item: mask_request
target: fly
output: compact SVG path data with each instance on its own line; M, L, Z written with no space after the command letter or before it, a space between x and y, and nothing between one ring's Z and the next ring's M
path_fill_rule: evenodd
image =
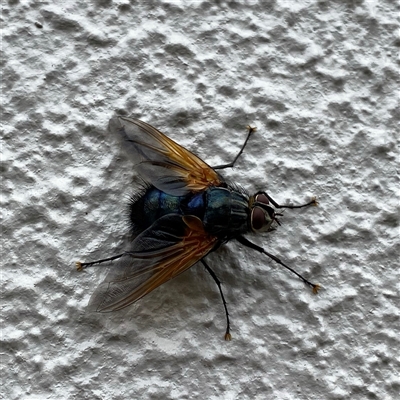
M127 251L111 257L91 262L77 262L76 267L80 270L99 264L116 261L102 284L96 289L89 302L89 308L98 312L106 312L119 310L132 304L159 286L183 272L200 260L217 284L222 300L226 317L225 341L231 339L229 315L220 280L205 260L206 256L230 240L236 240L243 245L266 255L295 274L317 294L320 286L309 281L283 262L277 257L245 238L244 234L267 232L273 229L275 224L280 224L277 217L282 215L274 210L286 208L292 209L318 205L315 198L303 205L280 205L263 190L249 196L242 188L227 183L217 170L233 167L256 128L248 126L247 136L238 154L231 163L212 167L150 125L140 120L117 116L110 120L110 130L121 134L129 151L137 162L136 169L147 184L142 193L133 197L130 206L130 214L132 233L136 236Z

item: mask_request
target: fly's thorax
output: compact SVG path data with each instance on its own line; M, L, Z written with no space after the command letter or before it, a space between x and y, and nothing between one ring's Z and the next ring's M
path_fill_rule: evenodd
M230 188L213 187L206 190L206 194L205 211L203 219L205 230L210 233L222 238L234 236L249 231L248 223L250 212L248 205L249 200L247 196L236 189Z
M249 207L251 211L250 218L250 222L251 230L256 233L269 231L274 228L272 228L272 224L274 221L278 222L276 218L275 210L271 207L267 196L263 193L258 193L249 198Z

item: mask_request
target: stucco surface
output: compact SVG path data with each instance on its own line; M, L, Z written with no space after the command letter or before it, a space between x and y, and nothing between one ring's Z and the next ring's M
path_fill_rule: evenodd
M399 119L398 8L395 1L236 1L232 2L126 1L8 1L2 5L2 253L1 258L2 314L1 399L396 399L400 391L399 242L398 123ZM117 313L99 314L85 311L89 298L108 271L100 268L77 272L73 263L112 255L123 246L128 228L126 204L139 183L131 160L118 139L106 129L113 114L131 115L155 126L214 166L231 160L242 143L247 123L258 127L236 167L223 175L250 191L265 190L280 203L301 203L316 195L321 205L303 210L287 210L276 232L247 237L323 287L316 297L299 279L263 256L232 241L207 258L222 282L232 321L232 342L224 342L225 318L217 287L200 263L147 296L133 306Z

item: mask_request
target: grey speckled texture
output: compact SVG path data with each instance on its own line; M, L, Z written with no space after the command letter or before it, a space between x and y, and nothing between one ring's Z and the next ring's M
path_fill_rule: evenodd
M194 2L106 0L90 1L59 1L9 0L2 5L3 42L2 141L2 321L1 396L5 399L395 399L400 391L399 250L398 140L399 40L396 35L398 6L395 1L274 1ZM107 131L108 120L115 112L146 120L213 165L229 161L240 146L249 122L259 128L237 166L224 174L250 191L265 189L280 202L302 202L317 194L321 207L298 211L286 210L282 227L273 233L251 238L324 287L316 297L294 276L258 254L231 242L208 258L222 281L232 317L232 342L224 342L224 313L216 286L199 264L127 309L113 314L85 314L86 303L106 272L96 268L79 274L74 268L74 261L112 254L122 244L127 228L125 204L135 189L133 165L116 138Z

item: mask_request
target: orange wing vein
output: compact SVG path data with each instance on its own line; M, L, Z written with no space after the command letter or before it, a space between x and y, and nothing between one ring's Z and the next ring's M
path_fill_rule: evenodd
M89 308L96 311L105 312L119 310L133 303L164 283L185 271L211 251L217 242L217 238L209 235L204 230L201 220L194 216L182 216L174 214L165 216L156 221L152 226L143 232L134 240L132 250L128 252L114 265L106 279L96 290L90 301ZM159 239L155 244L155 232ZM151 239L152 248L147 248Z
M110 122L110 130L119 132L126 140L126 147L130 149L138 163L137 168L141 176L160 190L172 195L180 196L192 192L203 190L210 186L219 186L224 182L222 177L213 169L198 157L178 144L150 125L142 121L124 117L113 117Z

